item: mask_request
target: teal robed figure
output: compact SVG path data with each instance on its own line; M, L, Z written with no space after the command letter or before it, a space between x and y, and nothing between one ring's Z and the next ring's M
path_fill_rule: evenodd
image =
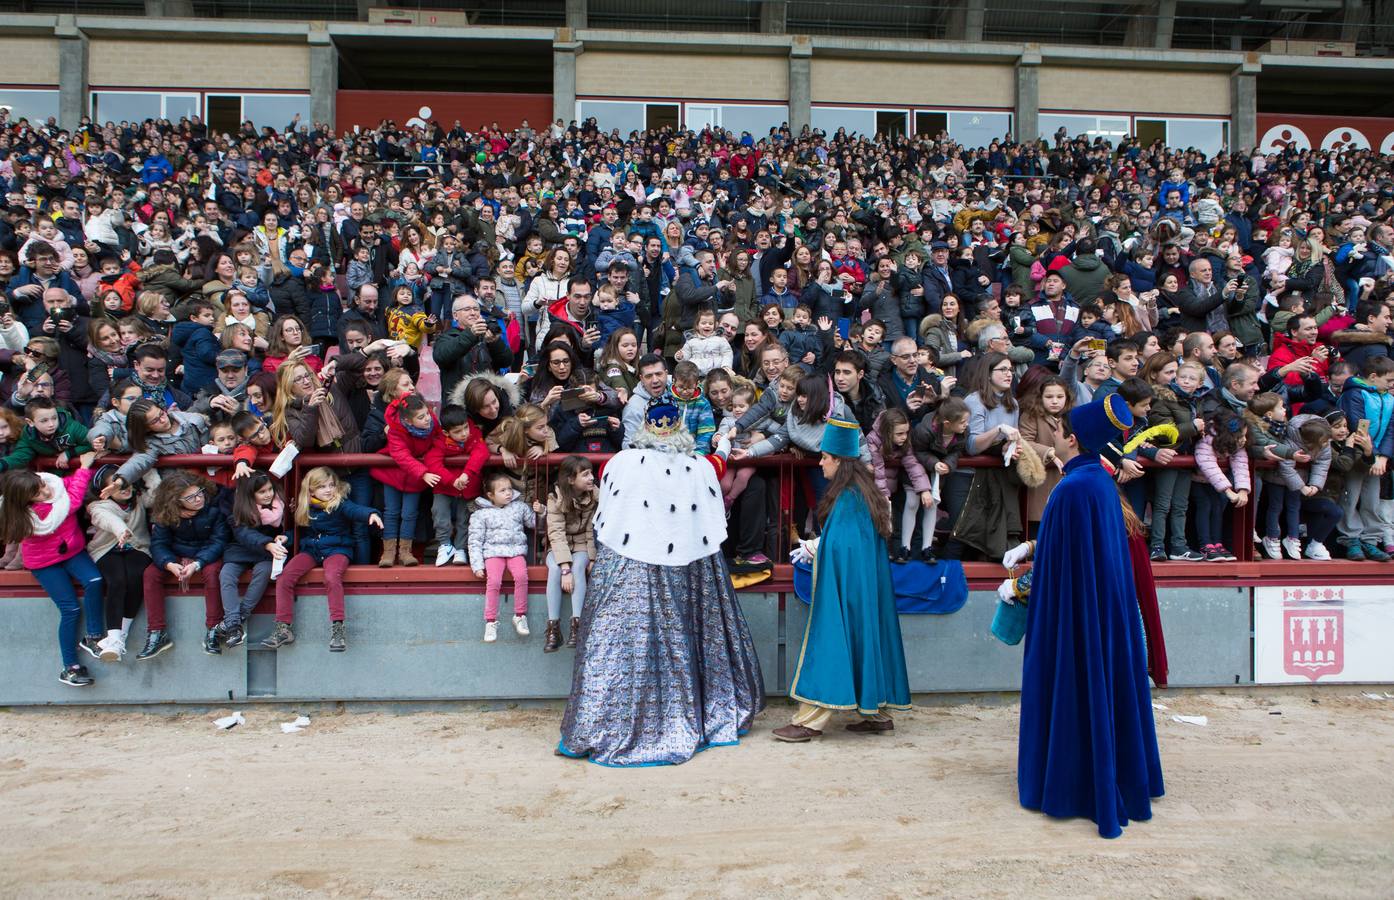
M858 424L830 418L824 433L821 465L830 485L818 509L823 529L812 550L814 583L807 627L790 694L800 705L790 725L774 730L778 739L798 743L821 735L834 710L856 711L864 718L847 726L850 731L869 734L888 732L894 728L887 710L910 708L911 699L885 536L890 530L889 503L876 487L871 471L858 459Z

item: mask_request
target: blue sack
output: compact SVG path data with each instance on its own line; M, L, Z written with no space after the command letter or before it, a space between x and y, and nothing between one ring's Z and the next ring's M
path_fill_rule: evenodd
M942 560L932 565L921 562L892 564L891 570L898 612L902 614L950 614L959 610L966 602L968 595L967 579L959 560ZM812 594L812 566L808 563L793 563L793 582L796 596L805 604L810 603Z
M1009 604L999 599L991 627L992 634L1003 643L1012 646L1021 642L1027 627L1027 609L1024 603Z

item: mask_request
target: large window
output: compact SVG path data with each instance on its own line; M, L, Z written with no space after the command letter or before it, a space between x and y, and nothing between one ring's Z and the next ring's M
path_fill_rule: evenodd
M183 117L198 115L200 111L200 95L195 93L130 92L124 91L92 91L91 96L92 119L99 124L127 122L139 122L149 119L166 119L177 121Z
M950 111L948 115L948 131L953 140L968 149L986 148L994 141L1002 141L1012 132L1012 114L1007 112Z
M1128 117L1073 114L1041 113L1038 119L1039 137L1054 143L1058 132L1063 129L1067 140L1083 135L1091 140L1100 137L1116 145L1131 132L1131 122Z
M811 124L814 129L832 136L840 129L845 129L850 134L875 135L877 118L875 109L867 108L825 107L816 106L811 109Z
M767 136L771 129L781 127L788 119L788 107L783 105L720 105L720 126L738 135L748 131L756 141ZM687 108L692 109L692 103Z
M1224 120L1170 118L1162 120L1166 130L1166 144L1170 147L1180 149L1195 148L1205 153L1207 157L1212 157L1228 144L1228 122ZM1138 119L1139 130L1144 120Z
M241 119L252 121L257 128L270 127L279 132L284 131L298 114L300 123L308 127L311 122L311 98L308 94L290 95L255 94L243 94Z
M600 129L606 133L616 128L622 136L634 131L640 131L645 129L647 118L645 102L582 100L577 105L579 118L583 121L590 118L595 118Z
M56 118L59 114L59 92L55 90L28 90L0 88L0 106L8 110L11 123L25 117L32 123L41 123L52 117Z

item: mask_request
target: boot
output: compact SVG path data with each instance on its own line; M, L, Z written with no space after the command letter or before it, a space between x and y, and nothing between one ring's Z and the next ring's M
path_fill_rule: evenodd
M262 646L269 649L277 649L282 646L294 643L295 637L291 625L287 623L277 622L273 633L262 642Z
M556 619L548 619L546 625L544 640L543 653L549 653L557 651L560 647L562 642L560 624L560 620Z
M396 559L396 550L398 542L394 540L383 539L383 551L378 563L379 567L385 568L389 568L394 566Z
M579 632L579 617L571 617L570 624L566 645L571 648L576 648Z
M398 540L398 558L402 565L408 567L418 566L419 562L412 554L412 541L408 539Z

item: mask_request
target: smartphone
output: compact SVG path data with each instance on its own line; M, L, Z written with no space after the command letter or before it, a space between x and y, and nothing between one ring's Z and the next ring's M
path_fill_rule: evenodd
M1357 427L1357 431L1363 435L1368 435L1369 433L1370 420L1366 419L1359 419Z
M309 346L309 354L315 356L322 357L323 347L321 344L314 344Z
M1091 353L1106 352L1107 347L1107 343L1106 339L1094 338L1089 340L1086 350Z

